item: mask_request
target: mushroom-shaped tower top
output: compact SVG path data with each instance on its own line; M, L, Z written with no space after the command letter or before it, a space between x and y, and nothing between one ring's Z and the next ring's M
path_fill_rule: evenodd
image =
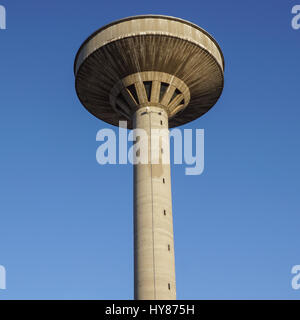
M78 97L87 110L100 119L114 125L118 125L120 120L129 120L128 128L132 128L132 116L138 108L149 105L164 108L169 116L169 127L175 127L191 121L203 115L214 105L222 93L224 80L224 59L220 48L215 40L207 32L196 25L181 19L167 16L155 15L142 15L119 20L105 26L94 33L83 43L76 56L74 68L76 79L76 89Z

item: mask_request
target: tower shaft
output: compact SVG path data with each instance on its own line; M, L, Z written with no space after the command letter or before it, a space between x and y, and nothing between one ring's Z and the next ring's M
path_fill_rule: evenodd
M140 135L136 143L137 151L138 145L147 146L147 163L138 163L134 165L134 260L135 264L134 277L135 299L142 300L169 300L176 299L175 265L173 231L172 203L171 190L170 161L170 152L168 128L168 115L164 109L156 106L141 107L136 111L133 117L133 125L135 129L143 129L146 135Z

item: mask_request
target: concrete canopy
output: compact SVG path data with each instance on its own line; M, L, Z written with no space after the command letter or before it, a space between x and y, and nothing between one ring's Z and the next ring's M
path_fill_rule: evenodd
M182 102L184 105L171 115L170 109L166 108L169 118L169 128L185 124L203 115L216 103L222 92L224 84L224 61L222 53L217 43L206 31L187 21L173 17L157 15L142 15L118 20L98 30L85 41L79 50L75 59L74 70L76 78L76 89L78 97L87 110L100 119L110 124L118 126L120 120L128 120L128 127L132 128L132 116L140 104L137 100L136 106L130 106L128 119L113 107L111 101L111 93L116 84L121 82L130 75L151 72L159 72L169 75L169 81L165 82L171 86L173 77L182 81L189 90L189 101Z

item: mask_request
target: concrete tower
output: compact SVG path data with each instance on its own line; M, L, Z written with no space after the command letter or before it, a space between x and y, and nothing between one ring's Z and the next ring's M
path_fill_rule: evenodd
M122 19L105 26L94 33L83 43L77 54L74 67L77 94L82 104L96 117L111 124L118 126L120 120L126 120L129 128L142 128L148 133L147 140L149 164L134 164L134 249L135 269L134 276L135 299L176 299L175 267L171 189L170 165L160 160L164 157L169 157L169 140L164 147L153 145L151 140L153 129L167 129L187 123L203 115L216 103L223 90L223 81L224 61L222 53L216 41L205 31L196 25L178 18L156 15L145 15ZM158 161L153 162L152 154L158 154Z

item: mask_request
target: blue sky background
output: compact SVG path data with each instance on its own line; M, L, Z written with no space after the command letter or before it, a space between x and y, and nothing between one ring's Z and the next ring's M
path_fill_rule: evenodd
M300 292L291 288L291 266L300 263L300 227L299 204L300 174L299 127L300 105L300 32L291 28L291 8L300 1L242 1L238 0L184 1L75 1L0 1L7 8L7 30L0 31L0 262L7 269L7 291L0 290L0 299L133 299L132 165L99 166L94 155L99 144L95 139L98 129L112 127L95 118L82 107L76 96L74 86L73 63L76 52L83 41L96 29L116 19L138 14L166 14L189 20L204 28L216 38L224 53L226 65L224 92L217 105L204 116L181 128L205 128L205 172L199 176L185 176L184 166L172 166L173 198L177 288L178 299L300 299Z

